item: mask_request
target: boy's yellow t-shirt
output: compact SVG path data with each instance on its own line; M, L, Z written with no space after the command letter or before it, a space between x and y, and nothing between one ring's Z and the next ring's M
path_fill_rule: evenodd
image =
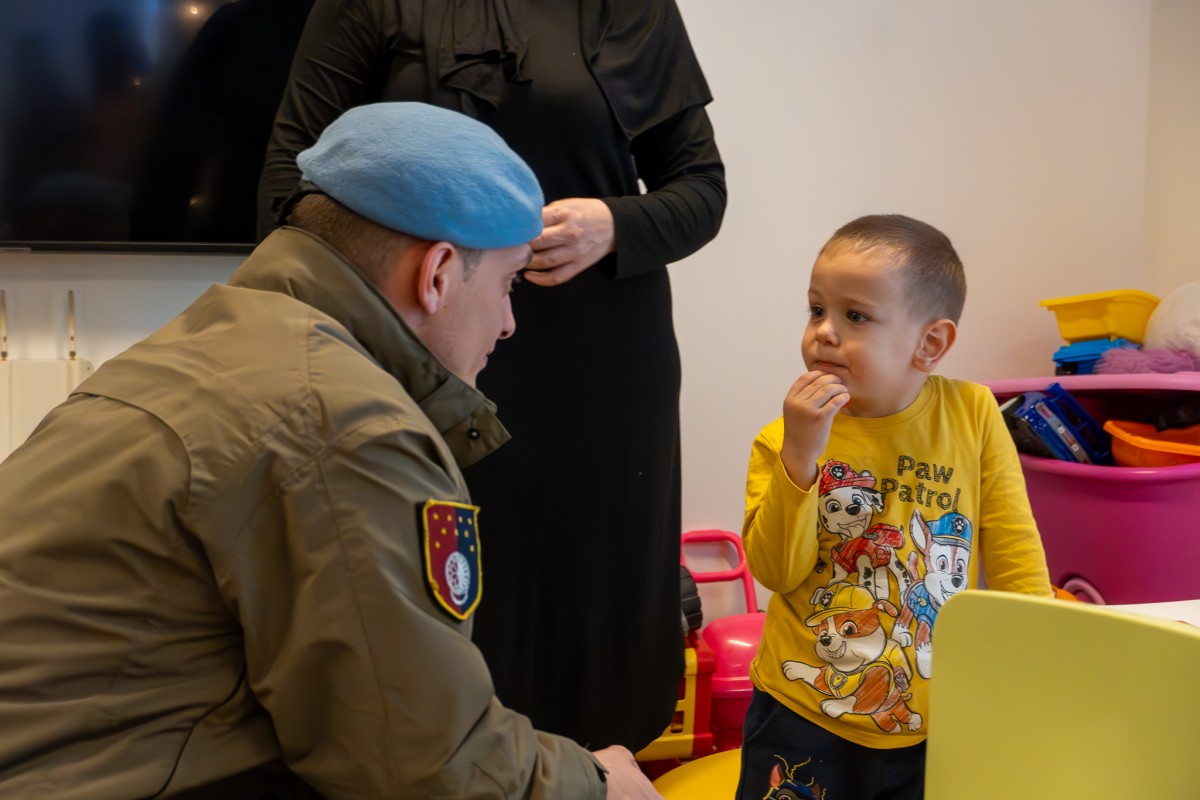
M1043 549L1029 505L1017 453L991 391L977 384L931 376L914 404L899 413L883 418L836 416L827 448L818 461L819 481L807 492L792 484L778 456L783 436L782 418L765 427L754 442L748 471L744 541L749 566L756 579L773 592L758 654L750 669L754 684L797 713L848 740L873 748L903 747L923 741L928 731L928 687L935 664L937 615L948 596L976 585L981 563L988 588L1043 595L1051 593Z

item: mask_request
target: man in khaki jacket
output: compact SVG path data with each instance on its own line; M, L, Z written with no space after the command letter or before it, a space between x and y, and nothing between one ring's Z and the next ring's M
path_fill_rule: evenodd
M540 233L542 194L530 170L490 129L459 114L418 104L384 103L350 110L298 159L306 180L286 226L266 239L224 285L215 285L171 323L101 367L0 466L0 797L104 800L108 798L644 798L658 797L623 747L589 753L567 739L539 732L496 701L486 666L470 639L471 615L483 595L478 553L487 543L487 513L472 506L460 471L508 439L491 405L473 386L492 348L516 328L508 295L530 257L529 241ZM547 681L570 670L571 653L547 666Z

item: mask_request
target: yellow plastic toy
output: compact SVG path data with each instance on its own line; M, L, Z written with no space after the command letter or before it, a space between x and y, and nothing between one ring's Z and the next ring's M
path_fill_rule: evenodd
M926 787L926 800L1011 800L1015 798L1086 798L1090 800L1180 800L1197 797L1195 725L1200 716L1200 681L1195 679L1200 658L1200 627L1082 603L1072 603L1001 592L972 590L953 596L939 613L935 631L934 677L931 684Z
M1123 338L1140 345L1143 341L1148 318L1159 303L1159 298L1144 291L1127 289L1100 292L1042 300L1039 304L1055 313L1061 337L1069 343L1099 339L1114 339Z
M718 752L686 763L661 776L652 783L665 800L729 800L734 797L739 779L741 750L740 748Z

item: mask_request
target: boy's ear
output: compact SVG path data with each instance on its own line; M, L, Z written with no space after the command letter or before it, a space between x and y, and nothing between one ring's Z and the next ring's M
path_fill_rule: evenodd
M948 353L956 338L957 327L955 323L948 319L941 319L927 325L913 357L913 366L922 372L931 373L943 357Z

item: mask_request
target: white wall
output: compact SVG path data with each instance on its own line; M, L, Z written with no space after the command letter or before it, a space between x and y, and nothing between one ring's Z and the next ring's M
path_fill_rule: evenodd
M74 291L78 355L97 366L168 321L213 283L226 281L241 257L204 255L140 255L116 254L90 255L0 252L0 289L6 292L10 359L58 359L67 357L67 291Z
M728 170L730 204L723 233L712 245L673 269L677 323L683 354L684 529L716 527L740 530L748 446L760 427L778 415L785 390L804 368L798 351L809 268L819 246L839 225L863 213L902 212L935 224L950 235L967 266L969 289L960 340L940 371L975 380L1052 373L1051 353L1061 344L1052 314L1038 305L1040 299L1125 287L1163 290L1176 278L1150 288L1143 276L1148 97L1152 3L1126 0L1008 0L1002 4L953 0L748 0L678 0L716 98L710 109ZM706 613L740 611L734 592L704 593ZM1197 40L1200 24L1180 31L1183 11L1171 19L1173 50ZM1173 92L1197 97L1200 72L1177 70ZM1196 135L1165 146L1194 154Z
M1181 284L1200 279L1200 153L1200 3L1195 0L1155 0L1151 36L1149 110L1149 137L1147 154L1146 239L1146 290L1162 296Z
M684 527L740 527L748 446L759 428L778 415L784 392L804 368L797 348L803 324L808 270L819 247L836 227L861 213L902 212L927 220L949 234L967 265L969 290L960 339L941 372L978 380L1052 372L1051 353L1060 343L1053 315L1037 305L1042 298L1142 285L1143 221L1151 3L1125 0L1009 0L1003 3L964 3L953 0L856 0L852 2L679 0L716 97L711 111L729 175L730 204L724 231L712 245L672 270L684 367Z
M977 380L1052 372L1051 353L1060 343L1052 315L1037 305L1044 298L1126 287L1162 293L1197 275L1200 199L1200 48L1200 10L1192 0L1009 0L989 3L952 0L678 0L716 99L710 109L729 174L730 205L722 235L700 253L673 268L676 322L684 358L684 528L740 528L744 471L750 443L758 429L777 415L784 391L803 367L798 351L808 270L817 249L837 226L863 213L902 212L925 219L948 232L967 264L970 289L960 340L941 371ZM8 292L11 350L15 357L62 357L65 338L65 290L76 289L80 354L98 364L168 319L211 282L226 279L238 260L209 257L77 256L0 253L0 288Z

